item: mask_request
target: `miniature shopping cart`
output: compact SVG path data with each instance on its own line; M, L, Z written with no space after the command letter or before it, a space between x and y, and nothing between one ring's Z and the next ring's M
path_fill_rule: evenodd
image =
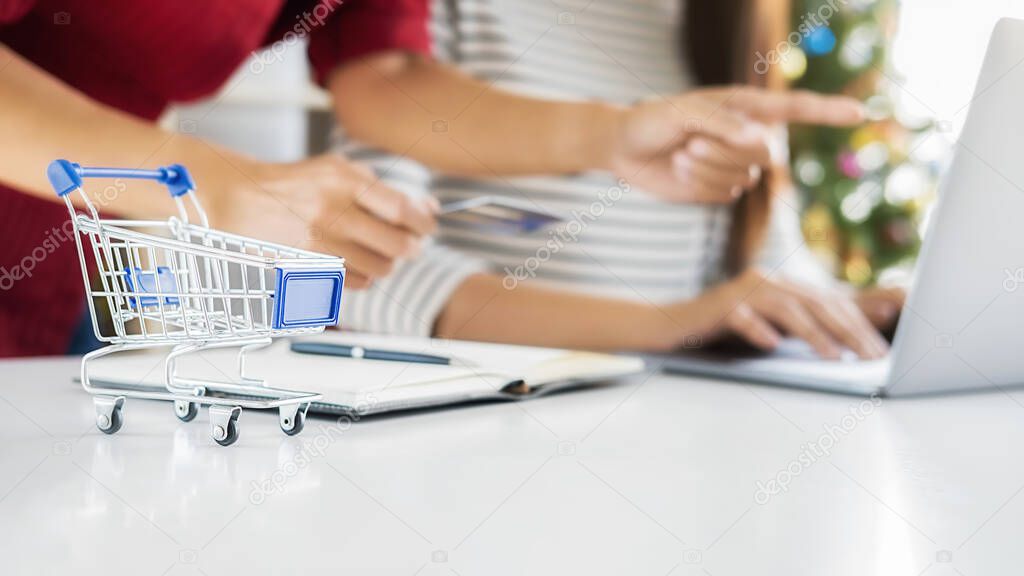
M86 168L65 160L54 160L47 169L49 180L71 214L95 335L109 345L83 356L80 383L94 398L97 427L109 435L122 428L125 397L173 401L177 418L187 422L195 418L200 405L208 405L213 439L220 445L231 445L238 437L237 420L243 408L278 409L281 429L290 436L301 432L310 403L321 399L320 395L273 388L245 373L245 353L270 344L272 337L324 331L324 327L337 324L344 277L344 260L210 229L206 215L196 197L194 183L184 166L174 165L153 170ZM180 214L165 221L104 220L82 187L84 178L149 179L167 186ZM108 354L151 347L170 347L164 364L164 389L151 386L134 388L94 386L89 377L89 363ZM238 372L236 381L212 381L179 375L175 364L180 357L210 348L238 347ZM86 211L80 214L70 200L72 192L78 191ZM107 200L122 187L111 186L102 197ZM190 222L190 207L198 223ZM90 267L98 272L91 280Z

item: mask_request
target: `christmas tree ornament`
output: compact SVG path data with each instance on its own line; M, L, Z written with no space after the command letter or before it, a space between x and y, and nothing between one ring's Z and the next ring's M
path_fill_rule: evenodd
M866 145L856 152L856 162L863 173L872 173L880 170L888 164L890 157L890 151L888 145L880 141L876 141Z
M865 101L865 111L867 119L875 122L890 119L893 113L893 104L891 98L886 94L874 94Z
M781 59L780 64L783 75L788 81L793 81L798 79L803 76L807 69L807 59L803 50L793 45L786 54Z
M869 66L875 57L875 51L881 39L881 35L877 26L872 22L865 22L852 29L839 52L839 62L846 68L852 71L859 71Z
M897 205L909 202L926 194L931 184L931 179L928 173L919 166L912 164L904 164L893 169L886 180L884 197L886 202Z
M810 30L804 41L805 51L808 57L813 57L822 56L830 53L834 50L837 40L833 31L826 26L819 26Z
M815 154L809 152L800 155L794 162L794 171L799 182L804 185L810 187L814 187L819 185L825 180L826 174L825 168L822 163Z
M837 167L844 177L851 179L858 179L863 175L863 171L858 162L856 154L851 151L847 150L840 153L837 158Z

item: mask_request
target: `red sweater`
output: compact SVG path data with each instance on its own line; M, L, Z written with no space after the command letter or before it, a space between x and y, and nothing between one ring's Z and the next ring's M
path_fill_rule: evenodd
M171 102L196 100L215 92L251 52L283 38L288 33L309 36L309 57L319 81L342 61L386 49L425 52L429 50L426 0L104 0L0 0L0 42L92 99L148 120L155 120ZM64 353L85 309L84 289L74 240L63 233L70 218L64 204L39 199L0 184L0 357Z

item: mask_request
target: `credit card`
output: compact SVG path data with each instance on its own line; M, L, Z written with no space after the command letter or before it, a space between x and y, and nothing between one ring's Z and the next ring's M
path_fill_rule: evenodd
M564 219L529 202L494 196L482 196L475 198L450 202L442 205L440 217L449 222L500 233L530 233L564 221Z

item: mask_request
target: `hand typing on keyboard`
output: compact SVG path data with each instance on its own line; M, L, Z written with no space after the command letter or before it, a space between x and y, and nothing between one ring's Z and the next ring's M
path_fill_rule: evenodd
M832 360L842 359L844 348L862 359L882 358L889 351L886 341L855 299L838 290L823 290L772 277L755 270L751 270L707 292L698 298L670 307L669 314L674 317L677 342L672 342L676 348L693 342L708 343L729 335L736 335L761 350L775 350L786 336L795 337L807 343L819 357ZM897 307L894 295L889 294L890 307ZM881 320L894 315L875 314ZM864 302L878 302L874 296Z

